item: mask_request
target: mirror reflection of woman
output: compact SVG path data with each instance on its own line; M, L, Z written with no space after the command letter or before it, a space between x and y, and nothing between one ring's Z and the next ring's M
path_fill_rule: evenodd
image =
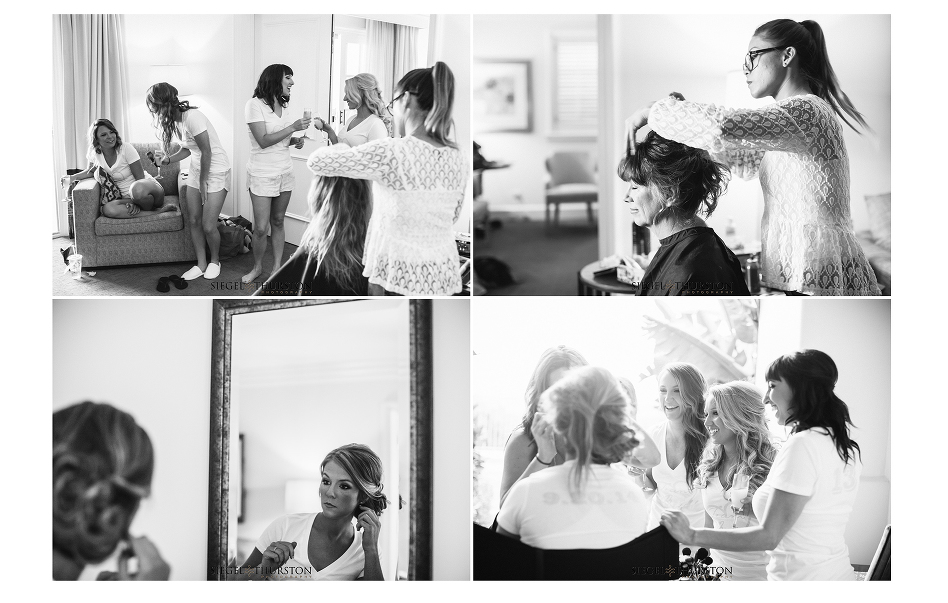
M760 392L751 384L744 382L732 382L711 387L705 400L704 423L710 435L697 471L697 485L700 489L706 514L705 527L720 529L760 525L749 501L769 473L776 451L771 442ZM767 579L766 567L770 557L763 551L735 552L712 550L711 554L716 566L729 568L733 571L722 578L737 581L752 580L763 581ZM732 502L731 489L735 487L735 476L747 476L749 481L747 498Z
M53 580L77 580L86 565L104 562L121 544L125 547L116 572L107 571L99 574L97 580L168 580L171 567L163 560L154 544L146 537L131 537L129 529L142 500L150 493L154 464L154 454L150 438L132 416L109 405L87 401L53 412ZM137 572L127 564L130 556L138 560Z
M641 489L621 464L639 445L638 430L631 416L630 402L616 378L608 371L598 367L585 366L572 369L541 396L541 410L562 442L566 458L564 464L535 473L515 483L498 515L498 533L521 540L528 545L544 549L599 549L616 547L633 540L644 532L648 506Z
M188 170L186 199L190 231L198 263L181 276L187 281L202 277L215 280L220 274L218 218L230 187L231 169L229 160L214 127L204 114L187 101L181 101L178 97L178 90L168 83L162 82L150 87L146 97L146 105L155 119L155 123L162 145L163 154L159 161L159 165L167 165L191 157ZM178 143L179 149L172 154L172 143ZM205 243L210 250L210 259L206 254Z
M335 152L312 153L307 164L315 175L368 179L373 183L373 209L364 250L364 275L369 279L370 295L452 295L462 291L459 257L452 227L460 215L470 163L448 136L453 123L454 76L446 64L439 62L430 68L412 70L399 81L392 104L396 134L401 138L385 138Z
M294 83L292 69L283 64L273 64L264 69L260 76L252 98L246 102L245 115L251 148L247 169L250 195L253 209L253 269L241 279L243 283L253 282L263 271L263 262L267 244L267 229L269 225L273 251L273 272L282 265L285 238L284 222L286 212L295 183L289 147L303 148L304 139L291 136L295 131L306 131L312 119L303 118L292 120L286 109Z
M116 128L110 120L101 117L91 125L88 134L89 146L87 154L88 168L76 174L63 176L60 185L93 177L96 168L102 168L113 180L121 192L121 198L103 203L101 209L102 215L111 218L121 218L144 217L175 210L174 205L164 205L164 191L161 185L142 168L139 154L133 145L124 143Z
M759 525L730 529L695 528L680 511L668 510L660 522L682 543L736 552L769 551L768 580L855 580L845 536L846 527L854 506L862 468L860 447L850 436L851 423L848 406L834 392L839 372L833 360L820 350L807 349L777 358L766 371L768 391L765 401L775 408L775 419L779 425L791 425L791 435L778 452L767 477L755 493L752 503Z
M700 490L693 488L701 455L708 438L708 433L700 415L707 388L705 378L694 365L682 362L668 363L659 374L659 403L667 419L648 431L660 451L660 462L647 471L647 479L655 489L648 520L647 531L658 527L662 512L666 509L681 509L692 526L704 526L705 514Z
M233 579L243 580L383 580L378 544L381 523L379 517L389 502L383 493L381 460L369 447L359 444L350 444L331 451L321 463L320 512L291 514L274 520L259 538L253 551Z
M740 261L702 218L710 217L717 206L717 200L726 188L727 176L725 167L715 162L707 152L663 138L654 132L649 132L643 141L638 143L637 152L626 156L618 167L620 177L631 184L625 200L637 225L649 227L658 237L661 244L645 270L638 275L639 286L638 295L726 295L749 296Z
M371 141L389 137L391 135L392 119L382 98L377 79L372 74L361 73L345 81L344 101L350 110L355 110L356 114L341 126L337 134L324 120L317 118L313 124L316 129L325 132L332 144L342 143L351 148Z
M778 19L759 26L750 40L743 70L751 95L756 98L773 97L776 103L755 109L731 109L669 97L646 106L628 118L629 145L635 153L635 131L647 124L663 137L709 151L730 167L732 173L746 179L759 175L765 203L761 228L762 250L760 269L762 285L792 294L833 295L880 295L876 277L855 237L851 219L849 158L838 117L853 129L869 129L865 120L841 88L829 60L824 33L817 22Z

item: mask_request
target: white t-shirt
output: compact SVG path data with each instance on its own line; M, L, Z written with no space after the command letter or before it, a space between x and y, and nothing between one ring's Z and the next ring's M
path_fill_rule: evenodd
M140 160L140 155L131 143L123 143L117 151L117 156L114 164L109 166L103 154L97 153L91 147L87 154L88 161L102 167L109 173L122 193L122 198L130 199L130 188L136 180L129 166ZM143 169L145 176L149 176Z
M710 553L715 567L729 568L732 573L726 573L722 576L724 580L745 581L767 581L766 567L771 557L764 551L736 552L711 549ZM712 518L714 529L731 529L735 527L747 527L759 525L759 521L752 515L743 516L739 524L735 525L735 514L730 503L730 490L725 490L720 482L719 475L716 473L709 477L708 486L700 490L705 511Z
M388 137L388 131L383 121L377 115L371 115L350 130L349 125L356 117L352 117L337 133L337 137L338 141L346 144L350 147L354 147L371 141Z
M265 134L272 134L292 125L295 120L291 119L288 109L283 107L282 116L278 116L261 98L252 98L245 104L245 120L248 125L247 130L250 141L251 149L250 158L248 162L248 171L251 176L264 177L278 176L293 170L289 147L290 136L266 148L261 148L250 130L249 124L257 122L263 122L265 126Z
M308 558L308 543L313 524L318 513L301 513L286 515L272 522L259 538L255 546L261 553L275 541L296 542L293 558L289 560L275 573L271 575L270 580L355 580L363 575L365 560L362 544L362 532L355 529L353 543L340 557L328 566L319 571L315 570Z
M191 151L190 169L192 173L200 173L200 166L201 152L194 138L199 134L207 131L212 155L209 173L223 173L231 168L229 160L221 144L215 129L203 113L196 109L191 109L182 113L182 131L185 139L178 141Z
M856 497L861 471L861 463L856 459L845 465L838 454L832 439L825 429L815 428L793 434L778 452L768 477L753 497L753 508L757 517L762 517L770 496L777 489L793 494L812 497L806 502L801 515L773 551L767 570L769 580L855 580L844 535Z
M616 547L629 542L644 533L647 505L641 489L623 469L605 465L591 465L581 492L574 501L569 490L570 473L577 461L572 460L560 465L539 471L516 483L510 490L498 515L498 524L510 533L518 534L524 543L541 549L599 549Z
M661 456L660 463L651 470L657 489L652 499L647 528L651 530L659 526L662 513L666 510L679 510L687 515L691 527L704 527L705 515L700 489L689 489L687 482L686 463L684 459L673 469L668 466L665 440L667 421L662 422L647 431L659 449Z

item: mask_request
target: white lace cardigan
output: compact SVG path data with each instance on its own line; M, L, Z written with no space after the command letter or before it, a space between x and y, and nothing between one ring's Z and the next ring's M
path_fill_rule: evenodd
M352 148L334 147L325 152L315 151L307 161L308 168L317 176L338 176L371 180L373 184L373 210L368 229L363 260L368 281L398 294L430 296L449 295L462 291L459 261L453 230L462 207L469 170L468 162L460 150L449 147L436 147L410 136L375 140Z
M880 295L876 278L855 236L850 213L850 168L841 125L830 105L819 97L810 94L791 97L757 109L727 109L713 105L667 98L652 105L648 121L653 130L663 137L711 152L715 159L729 166L733 174L745 179L759 175L765 203L762 224L761 282L766 286L818 295Z

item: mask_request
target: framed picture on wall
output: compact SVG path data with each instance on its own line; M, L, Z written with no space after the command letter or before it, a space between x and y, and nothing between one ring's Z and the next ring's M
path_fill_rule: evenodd
M531 62L523 60L475 60L473 75L473 90L474 102L473 107L475 132L531 132L533 128L533 118L531 88Z

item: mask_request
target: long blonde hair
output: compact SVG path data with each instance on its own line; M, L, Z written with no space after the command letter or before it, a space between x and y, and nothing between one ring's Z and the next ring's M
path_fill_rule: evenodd
M358 101L360 106L366 106L370 112L380 118L385 125L390 137L393 133L392 117L388 111L382 97L378 82L374 75L367 73L360 73L345 81L345 93Z
M162 151L167 155L171 154L171 144L174 137L181 138L181 132L177 120L181 119L182 114L191 109L198 109L186 101L181 101L178 97L178 90L169 83L161 82L150 87L146 96L146 105L154 118L154 124L162 144Z
M308 200L313 218L302 236L301 247L307 251L310 259L317 262L317 273L321 270L330 281L348 289L359 289L358 277L362 272L362 260L367 227L371 212L371 194L370 183L366 180L337 177L314 177L309 193Z
M563 438L565 451L577 461L570 474L570 492L575 498L581 494L586 476L591 464L609 464L622 461L639 443L632 426L631 402L614 375L609 371L599 367L585 366L572 369L566 375L543 394L541 398L542 411L549 414L555 432Z
M426 134L439 143L457 149L456 144L448 138L453 124L452 112L454 99L455 78L450 68L444 62L437 62L430 68L414 69L401 78L396 88L396 97L403 92L408 92L414 96L420 109L426 112L424 127Z
M679 362L668 363L663 369L661 373L668 372L676 379L683 402L682 409L683 417L682 421L685 432L685 455L686 481L689 489L693 488L701 455L709 436L708 432L700 416L701 409L707 389L706 381L697 367L689 363Z

